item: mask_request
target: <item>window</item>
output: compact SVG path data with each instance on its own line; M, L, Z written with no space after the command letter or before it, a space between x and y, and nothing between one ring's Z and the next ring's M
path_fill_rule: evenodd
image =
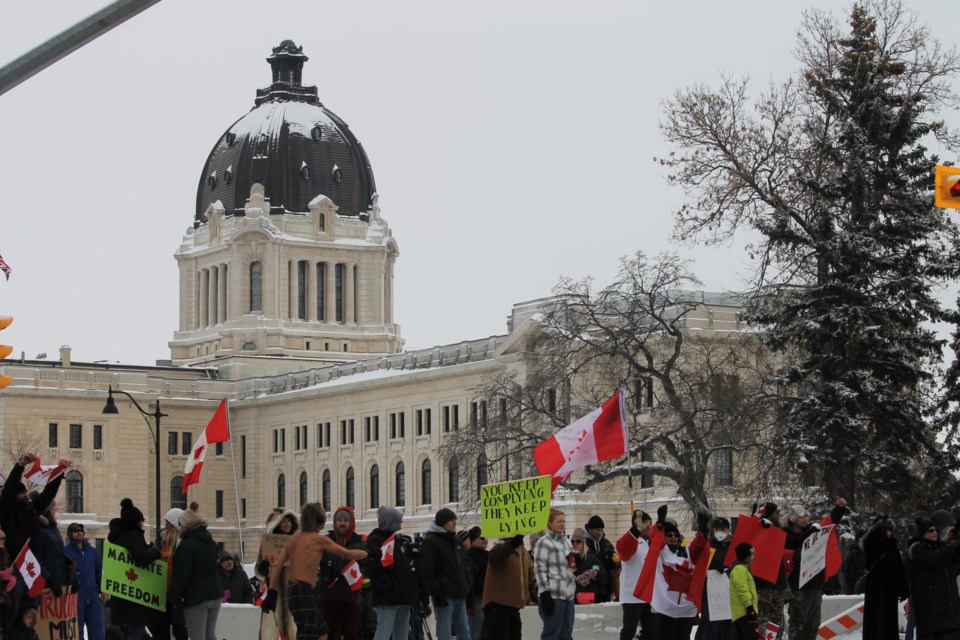
M294 449L298 451L307 449L307 425L301 425L299 426L294 426L295 441L294 442Z
M375 463L371 468L370 473L370 493L369 508L376 509L379 507L379 471L378 467Z
M457 458L452 458L448 464L448 500L451 502L459 502L459 464Z
M309 170L309 166L303 160L300 169L300 175L303 180L309 180L310 174Z
M369 416L364 418L364 428L365 442L372 442L372 420Z
M335 273L335 322L343 322L343 296L344 264L336 264L334 269Z
M308 499L308 477L305 471L301 473L299 479L299 490L300 500L299 504L301 508L307 503Z
M459 405L455 404L442 407L442 421L444 434L453 431L458 431L459 427Z
M177 432L168 432L168 455L176 455L178 452L179 437Z
M316 433L317 448L320 449L330 446L330 439L331 423L329 422L317 424L317 435Z
M273 453L280 453L285 451L285 429L273 429Z
M297 264L297 318L301 320L306 320L306 293L307 261L299 261Z
M489 466L486 455L482 454L478 460L476 476L477 494L477 499L480 499L481 495L481 488L487 484L488 484L488 476Z
M346 470L345 481L346 495L345 497L347 506L354 507L355 505L355 480L354 469L350 467Z
M58 448L58 425L55 423L49 423L48 430L48 444L49 448Z
M182 447L181 449L182 455L187 455L191 452L192 446L192 432L182 432Z
M102 449L102 425L93 425L93 447L96 451Z
M186 496L183 492L183 476L175 476L170 483L170 508L177 508L186 509L187 505Z
M281 508L285 507L285 477L282 473L278 476L277 483L277 506Z
M348 419L344 420L341 420L341 444L354 444L354 429L355 423L354 419Z
M451 429L451 410L450 406L442 406L442 427L444 433L448 433Z
M396 506L401 507L405 506L405 470L403 462L398 462L396 467L395 474Z
M416 410L416 430L418 436L425 435L429 435L431 432L431 409L427 408L428 409L420 409Z
M223 456L224 452L223 444L222 442L219 442L215 443L215 455L218 456Z
M405 414L401 412L390 414L390 439L402 439L405 434Z
M72 449L78 449L82 448L82 424L69 424L69 447Z
M328 319L325 316L325 290L326 268L325 263L316 263L316 308L317 313L316 317L318 321L324 321ZM322 231L323 218L321 215L321 229Z
M557 394L555 388L551 388L547 390L547 410L549 414L554 415L556 414L557 406Z
M224 492L221 490L215 490L215 518L224 518Z
M422 464L421 471L421 505L427 505L431 504L432 487L431 464L429 459L425 459Z
M507 422L508 416L508 403L506 398L501 397L499 400L499 421L501 426L505 426Z
M486 428L487 424L487 402L484 400L471 402L471 421L473 429L480 428Z
M334 183L339 184L342 180L342 172L340 168L335 164L332 171L332 176Z
M645 377L634 380L633 399L634 409L638 411L653 408L653 378Z
M246 519L247 515L246 504L246 498L241 498L240 504L241 510L241 518Z
M259 260L251 263L249 271L250 275L250 311L262 311L262 266Z
M241 477L246 479L246 437L244 434L241 438Z
M642 471L640 475L640 489L654 488L654 473L647 471ZM640 451L640 458L641 462L649 462L653 460L652 453L647 449L645 448Z
M726 448L714 452L714 486L733 486L733 448Z
M73 513L81 513L84 511L83 498L83 478L81 473L76 470L70 470L65 474L66 490L66 511Z
M322 505L325 511L329 512L331 508L331 474L328 468L323 472L322 479L321 493L322 495Z

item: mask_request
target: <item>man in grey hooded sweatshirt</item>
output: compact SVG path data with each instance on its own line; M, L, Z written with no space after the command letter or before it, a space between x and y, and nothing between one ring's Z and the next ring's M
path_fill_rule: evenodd
M370 583L377 620L375 640L389 640L392 634L394 638L407 638L411 606L419 601L420 587L418 577L411 564L411 539L399 533L402 523L403 514L398 509L381 505L378 510L378 527L371 532L367 539L368 558L366 568Z

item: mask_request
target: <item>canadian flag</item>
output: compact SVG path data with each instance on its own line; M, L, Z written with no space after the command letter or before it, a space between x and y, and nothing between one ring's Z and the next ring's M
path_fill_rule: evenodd
M381 565L385 567L393 566L394 561L395 534L391 534L384 542L381 548Z
M341 574L344 578L352 591L357 591L361 589L363 584L363 578L357 561L351 561L343 570ZM332 589L336 583L336 579L327 586Z
M62 474L66 467L60 464L43 466L39 458L35 458L32 467L24 473L25 478L37 485L44 486Z
M622 391L618 391L615 395L598 408L564 428L536 447L533 453L535 464L540 474L553 476L553 488L567 479L572 472L583 467L622 456L626 451L628 439Z
M32 598L38 596L45 586L45 580L41 574L40 565L30 548L30 539L28 539L19 553L14 562L28 588L28 596Z
M230 432L227 400L223 399L214 415L193 447L185 467L183 479L182 494L186 494L189 486L199 483L200 474L208 445L228 441Z
M656 611L672 618L684 618L696 616L701 607L707 567L710 559L710 547L705 537L699 532L693 542L687 547L688 557L679 557L666 545L664 533L660 526L656 525L650 531L650 546L634 591L634 595L645 602L649 602Z

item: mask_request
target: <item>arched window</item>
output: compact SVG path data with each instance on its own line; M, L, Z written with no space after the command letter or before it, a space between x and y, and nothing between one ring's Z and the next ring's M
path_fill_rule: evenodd
M262 311L262 264L258 261L250 263L250 311Z
M421 496L421 505L427 505L431 504L432 487L431 466L429 459L425 459L421 468L421 487L422 491Z
M454 457L448 463L448 498L450 502L459 502L459 464L458 459Z
M300 474L299 482L299 486L300 504L301 507L307 503L308 499L308 479L307 474L305 471Z
M396 501L396 506L401 507L405 506L405 470L403 462L398 462L395 473Z
M355 505L354 494L355 486L355 477L353 467L347 468L345 480L346 482L346 498L345 502L347 506L354 507Z
M325 469L322 476L322 486L321 490L322 498L322 505L325 511L329 512L331 508L331 474L329 469Z
M379 470L376 464L372 466L370 473L370 493L369 508L374 509L379 508Z
M277 480L277 507L281 508L285 507L285 474L280 474Z
M183 485L183 476L175 476L170 483L170 507L175 508L186 509L187 505L186 496L182 491Z
M477 498L481 498L481 487L488 483L488 462L485 454L482 453L478 461L476 482L477 488Z
M71 470L65 474L66 488L66 506L65 511L73 513L81 513L84 511L83 504L83 478L81 473L76 470Z
M714 456L714 486L733 486L733 448L728 448L715 451Z

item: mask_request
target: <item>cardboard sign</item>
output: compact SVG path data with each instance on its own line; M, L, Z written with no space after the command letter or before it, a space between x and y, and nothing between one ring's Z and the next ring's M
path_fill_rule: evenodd
M291 539L291 535L268 533L264 533L261 540L260 551L260 556L268 561L272 567L275 563L287 541Z
M551 475L487 485L481 487L481 529L483 537L492 538L508 537L540 531L546 528L551 504Z
M827 544L835 525L827 525L804 540L801 553L799 581L799 587L803 587L809 580L825 569L826 563Z
M713 570L708 570L706 587L708 603L709 617L710 621L731 620L732 616L730 602L730 581L729 577L726 573Z
M168 569L166 561L158 560L145 567L136 566L126 548L104 541L104 550L101 588L104 593L148 607L166 612L167 574Z
M55 597L49 589L44 589L40 595L37 623L35 629L40 640L74 640L78 638L77 615L77 594L70 593Z

